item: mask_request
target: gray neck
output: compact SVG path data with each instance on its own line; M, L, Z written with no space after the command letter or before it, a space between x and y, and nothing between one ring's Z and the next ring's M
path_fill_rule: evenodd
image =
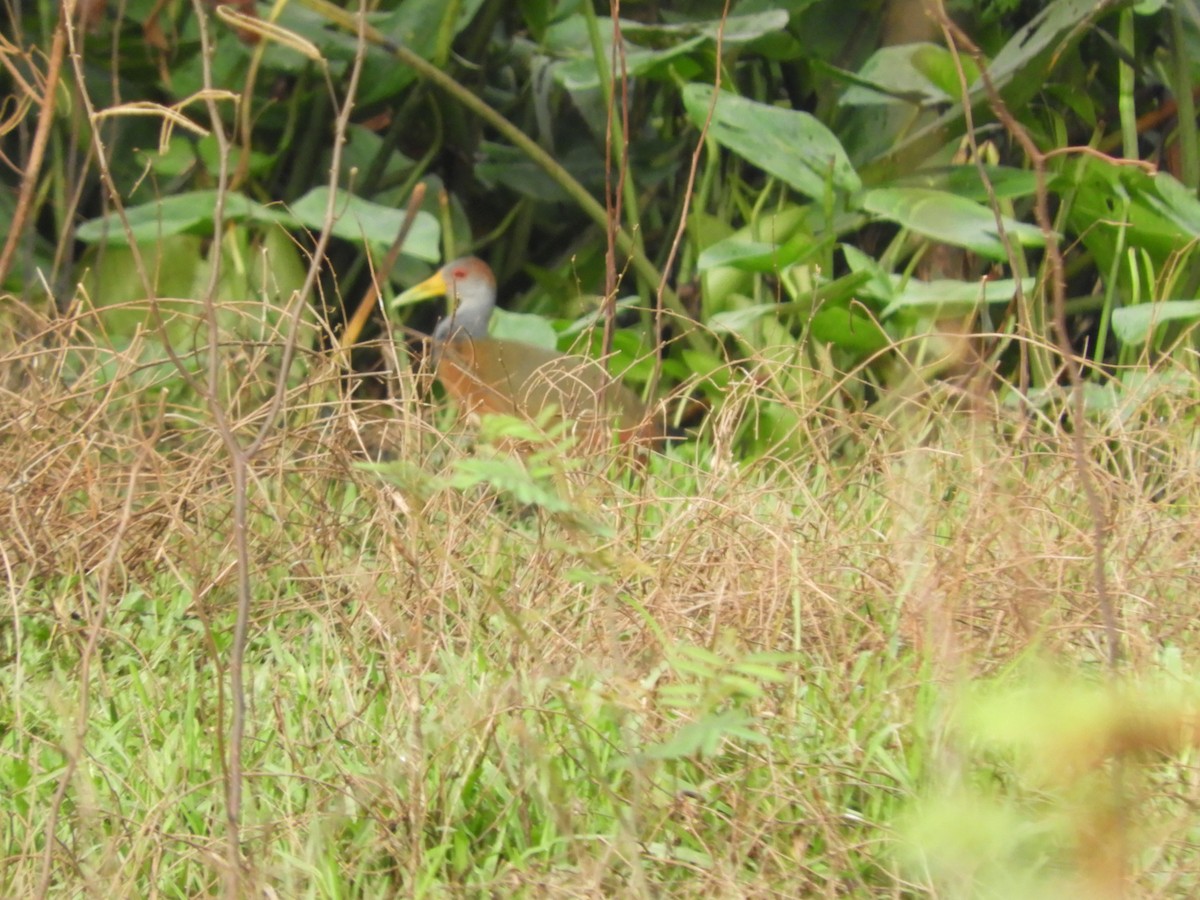
M480 305L467 302L461 304L452 315L439 321L433 332L434 341L466 338L474 340L480 340L488 338L488 326L492 311L492 304Z

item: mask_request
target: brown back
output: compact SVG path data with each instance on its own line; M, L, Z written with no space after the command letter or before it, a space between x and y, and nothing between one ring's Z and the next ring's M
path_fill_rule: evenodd
M438 350L437 374L446 389L469 413L498 413L534 419L552 407L555 411L552 421L568 421L588 446L604 445L615 430L622 443L635 439L650 439L661 435L662 428L654 425L637 395L625 386L613 381L599 363L582 356L565 355L549 349L513 341L459 337L443 344Z

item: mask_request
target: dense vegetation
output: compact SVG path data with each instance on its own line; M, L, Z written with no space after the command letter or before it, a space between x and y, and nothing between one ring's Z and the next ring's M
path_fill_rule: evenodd
M1195 107L1200 28L1192 3L769 0L597 3L574 0L379 0L364 11L325 2L35 1L5 6L0 271L0 562L11 610L0 626L1 894L543 895L1192 896L1198 890L1194 596L1200 584L1200 379L1193 328L1200 317L1200 160ZM686 438L644 458L578 452L569 434L499 417L464 423L429 376L422 341L440 310L387 302L441 262L468 251L488 259L502 287L498 332L606 358L614 375L662 402Z

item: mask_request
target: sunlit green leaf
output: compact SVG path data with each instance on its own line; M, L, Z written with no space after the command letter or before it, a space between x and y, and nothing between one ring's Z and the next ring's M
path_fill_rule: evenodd
M903 101L916 104L950 102L958 95L957 85L945 83L944 68L952 64L948 50L931 44L914 43L881 48L872 55L858 72L858 81L843 94L840 103L850 106L891 104ZM972 65L968 77L969 84L977 74Z
M924 168L896 179L890 187L919 187L945 191L979 202L987 202L992 195L1000 199L1008 199L1031 196L1036 192L1037 176L1033 171L1005 166L988 165L983 167L988 179L988 186L984 185L976 165L953 165L939 168Z
M839 306L829 306L823 308L814 315L811 324L811 333L815 338L858 354L868 354L880 350L892 341L874 320Z
M709 134L717 142L764 171L777 177L809 197L819 198L825 196L827 183L848 193L858 190L861 183L838 140L826 126L809 114L753 101L722 91L713 111ZM683 91L684 104L694 125L701 128L708 119L714 89L708 84L688 84Z
M682 357L690 372L703 377L718 387L723 387L728 384L731 374L728 363L716 356L705 352L691 350L685 348L681 353Z
M666 24L646 24L632 21L622 23L622 33L632 40L653 40L663 36L683 35L687 36L698 35L714 40L720 35L724 44L733 45L748 42L786 27L788 23L788 13L780 8L745 14L732 14L724 18L693 21L676 21Z
M903 312L914 312L923 315L949 315L967 312L983 304L1007 304L1013 300L1018 283L1011 279L982 279L978 281L964 281L944 279L927 282L910 278L893 294L888 305L881 314L882 319ZM1021 283L1021 287L1028 297L1036 288L1036 278L1026 278ZM897 284L902 280L896 277Z
M1113 331L1122 342L1135 345L1145 343L1154 332L1158 326L1170 322L1185 324L1200 323L1200 300L1164 300L1122 307L1113 311L1111 321Z
M810 256L820 248L829 244L831 239L818 240L815 236L802 232L798 232L781 245L746 239L740 233L710 246L702 252L697 262L697 270L701 273L718 266L732 266L741 270L757 272L778 272Z
M683 726L668 740L650 747L645 753L646 758L665 760L710 756L716 753L728 737L746 737L748 733L757 739L758 735L748 731L745 726L753 722L753 718L744 712L732 710L708 716Z
M214 189L181 193L126 208L125 217L135 242L147 242L169 236L185 234L208 236L212 234L214 210L217 204L218 194ZM76 230L77 239L86 243L104 242L109 245L126 246L130 243L121 218L116 212L81 224ZM226 192L223 210L225 220L229 222L251 220L267 223L286 220L284 215L235 192Z
M465 490L482 485L509 496L518 503L540 507L550 512L567 513L576 511L573 503L557 494L548 485L537 482L515 457L470 457L456 460L448 484L458 490Z
M710 330L716 334L744 334L749 327L765 316L778 314L779 305L775 303L768 303L736 308L717 313L710 318L708 325Z
M375 203L345 191L339 191L333 207L333 235L352 242L367 241L374 244L388 246L396 238L405 216L404 210ZM423 211L418 213L404 245L404 253L431 262L440 260L439 225L434 217ZM326 221L329 192L328 186L321 186L313 189L287 208L297 223L313 231L319 231Z
M895 222L913 231L950 245L963 247L990 259L1005 260L1008 256L998 234L995 216L990 209L954 194L921 188L882 188L866 192L862 201L864 209ZM1005 231L1016 244L1027 246L1041 246L1045 238L1036 226L1005 218Z
M496 338L521 342L551 349L557 349L558 335L554 328L544 317L534 314L512 312L498 309L493 313L489 330L491 335Z

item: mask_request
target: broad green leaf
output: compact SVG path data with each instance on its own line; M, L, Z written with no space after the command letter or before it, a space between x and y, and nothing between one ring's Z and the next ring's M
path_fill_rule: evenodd
M722 23L714 18L695 21L678 21L667 24L645 24L629 20L620 20L623 43L623 65L628 76L642 78L664 78L672 76L672 69L715 40ZM564 88L572 92L591 90L601 85L584 19L577 15L552 26L547 30L546 49L550 52L568 58L554 68L555 77ZM786 28L788 15L780 9L726 17L722 32L722 42L727 47L745 44ZM605 59L611 60L613 31L611 18L600 18L598 22ZM699 71L699 64L688 64L682 74L687 78Z
M843 94L840 103L847 106L863 106L905 102L919 104L951 102L958 94L957 84L948 87L944 82L944 66L953 64L946 49L931 44L915 43L881 48L872 55L858 72L856 82ZM968 73L969 84L978 75L973 67Z
M875 258L852 245L844 244L841 249L844 258L852 273L865 276L858 286L857 295L871 297L884 301L889 301L894 297L899 278L885 271Z
M496 308L491 320L489 330L493 338L516 341L551 349L557 349L558 335L554 328L544 317L534 314L518 313Z
M985 303L1007 304L1014 298L1018 283L1012 279L984 279L977 281L965 281L949 279L926 281L910 278L900 287L900 277L893 276L897 283L897 291L881 314L881 319L903 312L912 312L924 315L949 315L967 312ZM1020 284L1027 296L1036 288L1036 278L1026 278Z
M1152 175L1130 166L1123 166L1088 158L1064 174L1055 184L1062 189L1073 185L1073 201L1069 208L1068 224L1095 256L1100 272L1110 272L1119 247L1125 251L1135 248L1148 251L1158 269L1165 267L1170 259L1200 239L1200 202L1181 184L1167 172ZM1122 259L1118 276L1127 284L1130 273Z
M552 13L550 0L518 0L518 5L527 28L535 41L541 41L550 22Z
M709 133L710 137L748 162L779 178L803 194L813 198L824 198L827 182L845 192L858 191L861 183L838 140L828 128L812 115L748 100L722 91L714 108ZM708 118L714 88L705 84L689 84L683 90L683 100L690 118L697 127L702 127Z
M769 265L773 255L777 249L777 245L761 241L750 240L735 236L712 245L704 250L699 256L696 267L699 274L718 266L733 266L740 269L747 269L762 271L764 265Z
M667 76L670 72L670 65L686 58L694 51L706 43L706 38L694 37L676 45L660 50L643 48L629 44L625 57L626 72L629 77L651 78ZM600 78L589 49L589 55L559 64L554 71L555 77L566 90L573 92L593 90L600 86ZM606 37L612 34L608 30Z
M1109 14L1122 6L1132 5L1129 0L1116 3L1098 3L1093 0L1053 0L1025 26L1017 31L996 56L989 67L989 73L994 84L1000 88L1017 77L1041 88L1044 81L1044 67L1048 65L1052 56L1063 56L1073 42L1077 41L1090 30L1087 26L1095 18ZM1045 53L1047 58L1039 59Z
M714 247L724 241L731 241L735 247L739 244L774 246L787 243L805 233L811 233L817 227L811 206L790 204L781 209L761 216L752 223L734 231L723 219L700 212L693 215L689 223L689 234L697 249ZM746 269L736 265L714 265L700 266L703 284L701 319L707 322L713 315L725 310L733 296L748 293L752 286L752 280Z
M147 203L127 208L125 212L134 241L140 243L175 235L189 234L203 236L212 236L213 218L218 195L215 190L202 190L173 195ZM128 246L129 240L119 214L113 213L81 224L76 231L76 238L86 243L98 243L102 241L111 246ZM285 216L236 192L228 192L225 199L224 214L226 222L252 220L266 223L285 220Z
M730 367L726 361L710 353L684 348L681 352L682 358L690 372L706 379L719 388L726 386L731 378Z
M484 0L460 0L454 3L431 3L426 0L403 0L394 10L374 23L381 32L427 60L438 62L439 55L448 53L449 45L438 43L450 39L462 32L474 19ZM393 56L385 53L369 53L365 62L362 82L363 92L356 102L362 106L368 106L386 98L394 97L416 77L414 72L406 66L397 65ZM449 16L454 16L453 22L446 21ZM284 4L285 8L300 4ZM346 36L352 41L355 37L351 34Z
M334 207L332 233L337 237L354 242L365 240L373 244L389 246L398 233L405 215L403 210L374 203L344 191L339 191ZM439 227L436 219L428 213L420 211L407 237L404 247L405 254L430 262L437 262L440 258ZM295 222L315 232L323 227L326 219L329 189L326 185L312 189L288 208Z
M557 332L560 338L572 337L581 333L595 329L603 329L605 314L603 307L603 298L595 295L585 295L580 299L591 307L592 311L580 316L563 327ZM624 311L639 308L641 301L635 294L618 298L614 304L616 313L620 315Z
M543 168L534 162L522 151L509 145L483 140L478 149L478 157L473 172L486 187L501 185L536 200L551 203L571 203L571 196ZM557 160L575 178L585 184L597 185L603 183L603 159L591 145L578 144L558 155Z
M1160 324L1171 322L1186 324L1200 323L1200 300L1165 300L1123 307L1112 311L1111 322L1113 331L1123 343L1135 345L1145 343Z
M921 188L882 188L867 192L862 199L863 208L911 230L947 244L963 247L991 259L1006 260L1006 252L997 232L995 217L990 209L954 194ZM1011 239L1024 246L1041 246L1044 242L1042 233L1035 226L1005 218L1004 226Z
M762 738L745 727L754 721L752 717L741 711L731 710L722 713L706 716L698 721L687 724L680 728L672 738L650 747L645 754L650 759L667 760L709 756L715 754L727 738L752 736L751 740L758 740Z
M743 335L752 325L765 316L778 314L780 307L775 303L768 303L727 310L713 315L708 322L708 328L715 334L734 334Z
M275 161L272 155L252 149L248 154L240 144L234 144L228 148L228 171L236 171L245 162L245 169L248 174L256 177L264 175ZM208 172L218 173L221 163L221 150L215 136L209 135L195 142L195 154Z
M730 266L745 271L766 273L779 271L795 264L832 240L832 236L822 240L801 231L782 244L777 244L747 239L740 233L710 246L701 253L697 263L697 272L703 273L716 266Z
M951 99L957 99L961 96L962 84L957 70L960 63L968 90L979 78L979 68L973 59L965 54L960 54L957 58L946 48L931 44L920 44L911 60L916 70L941 92Z
M574 94L596 90L601 86L586 22L583 16L571 16L550 26L543 43L546 52L558 60L553 67L554 78L563 88ZM673 70L683 66L689 76L699 69L699 63L689 62L689 57L708 42L702 35L681 36L671 36L655 46L642 46L629 40L623 40L623 65L628 76L640 78L669 78ZM611 19L601 18L598 23L605 60L612 60L613 34ZM633 24L622 19L622 29Z
M1013 113L1019 116L1029 99L1044 89L1048 71L1059 60L1070 57L1071 51L1082 38L1093 33L1092 21L1130 4L1132 0L1117 0L1111 3L1099 3L1094 0L1053 0L1025 26L1017 30L988 67L991 80ZM863 175L870 184L888 181L909 168L911 160L932 156L944 147L948 139L955 139L965 131L961 103L957 103L944 114L900 141L895 141L868 166L863 166ZM971 104L981 111L985 109L986 99L983 85L977 82L971 89Z
M79 280L94 306L117 307L106 313L106 327L114 336L131 337L146 320L146 291L131 249L125 243L85 252L79 267ZM138 245L146 275L163 312L178 299L191 298L193 289L202 277L204 240L189 234L174 234ZM178 336L186 334L194 325L188 325ZM137 305L128 312L123 309L131 305Z
M718 19L672 22L668 24L646 24L630 21L622 21L622 33L632 41L647 40L658 42L663 38L676 35L689 36L697 35L716 40L719 32L724 44L731 45L746 43L784 28L788 25L788 14L785 10L774 9L740 15L732 13L722 21ZM608 25L611 33L611 20L601 20Z
M859 355L873 353L891 344L890 339L871 318L854 313L844 307L831 306L822 309L813 316L811 323L811 334L818 339Z
M448 485L456 490L468 490L482 485L502 494L509 495L518 503L539 507L554 513L571 513L576 511L573 503L556 493L550 485L534 478L519 459L507 456L486 458L476 456L455 460ZM487 419L490 425L504 428L503 436L532 441L545 439L528 423L512 417L489 415Z
M889 187L914 187L941 190L976 201L985 202L989 200L989 190L983 183L975 165L954 165L938 168L925 168L897 179ZM1032 171L1002 166L986 165L985 169L991 191L997 198L1004 199L1032 196L1036 190L1036 174Z
M1148 206L1175 224L1192 239L1200 237L1200 203L1195 194L1169 173L1161 171L1151 176L1140 170L1134 170L1132 181L1137 195L1143 197ZM1150 185L1145 184L1143 180L1152 180Z
M194 168L197 164L198 155L195 141L191 137L176 133L170 139L165 149L160 151L158 147L134 150L134 155L140 164L145 166L161 178L173 178L180 177Z

